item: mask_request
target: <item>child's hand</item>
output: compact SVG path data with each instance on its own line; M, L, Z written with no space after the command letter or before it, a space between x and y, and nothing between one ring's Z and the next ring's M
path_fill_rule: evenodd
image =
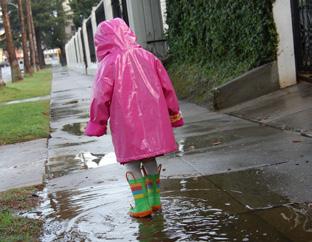
M95 123L91 121L89 121L85 130L85 135L90 136L94 136L99 137L104 135L107 134L107 129L106 125L102 125Z
M172 127L180 127L184 125L184 121L181 113L180 111L179 113L171 115L170 114L170 119Z

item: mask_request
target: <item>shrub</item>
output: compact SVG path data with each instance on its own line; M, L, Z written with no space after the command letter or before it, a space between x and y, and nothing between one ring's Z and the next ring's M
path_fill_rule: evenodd
M169 26L167 34L170 51L170 58L167 66L172 77L174 83L182 97L190 99L199 103L206 103L209 99L209 94L212 88L229 80L253 68L276 59L277 39L277 35L272 10L274 0L171 0L167 0L167 22Z

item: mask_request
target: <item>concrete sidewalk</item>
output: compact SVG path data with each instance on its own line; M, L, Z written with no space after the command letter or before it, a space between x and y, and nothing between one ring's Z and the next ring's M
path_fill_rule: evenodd
M284 130L289 130L300 134L307 137L312 137L312 84L307 82L302 82L297 85L286 88L244 103L221 111L223 112L238 117L263 124L269 126Z
M33 185L42 184L43 181L44 169L48 154L47 149L47 139L41 139L32 141L15 144L7 145L0 146L0 192L13 188L29 186Z
M187 102L180 102L186 123L184 127L175 130L179 151L157 159L163 165L162 174L162 200L164 207L163 214L153 216L153 227L147 222L132 220L127 216L128 200L132 198L125 180L123 167L116 163L110 134L97 139L82 135L88 118L92 77L83 75L63 69L55 69L51 98L51 125L52 131L48 146L49 156L46 167L47 195L48 199L42 208L46 223L42 241L54 241L58 239L64 241L82 240L93 241L104 241L108 239L119 241L148 239L152 236L157 239L170 241L179 239L191 241L219 239L245 241L309 241L312 234L311 221L311 209L312 195L311 191L312 139L302 136L298 133L269 126L220 113L210 112L206 109ZM121 229L120 224L126 226Z

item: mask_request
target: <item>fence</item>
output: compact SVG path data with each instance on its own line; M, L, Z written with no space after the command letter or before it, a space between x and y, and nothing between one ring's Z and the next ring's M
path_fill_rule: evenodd
M72 37L65 46L66 56L68 67L87 74L94 74L96 67L96 58L93 37L99 23L103 21L117 17L123 18L136 34L139 42L143 47L149 50L161 58L165 57L167 53L167 47L164 35L164 26L163 22L165 15L165 0L103 0L95 7L93 7L91 14L88 18L83 20L82 26Z

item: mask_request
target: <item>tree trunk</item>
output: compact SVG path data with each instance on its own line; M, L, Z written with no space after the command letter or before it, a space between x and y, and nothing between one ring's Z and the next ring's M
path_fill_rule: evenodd
M65 47L63 46L59 46L61 52L60 55L60 61L62 66L66 66L67 62L66 64L66 58Z
M12 82L15 82L23 79L22 75L21 74L17 58L16 57L15 47L13 41L12 34L9 17L8 12L8 1L6 0L1 0L0 2L2 10L2 16L4 28L5 29L6 41L7 49L9 57L9 61L11 69L11 74Z
M3 86L5 86L5 83L2 76L2 68L0 65L0 87Z
M27 42L27 35L25 25L24 15L23 13L22 0L17 0L18 8L18 12L20 23L21 32L22 36L22 46L23 50L24 60L25 73L32 75L33 71L33 70L30 63L28 51Z
M41 43L42 43L40 32L40 29L39 28L35 28L36 37L37 41L37 46L39 58L39 64L41 69L45 67L46 66L45 62L44 55Z
M36 64L36 56L35 51L34 38L32 28L31 19L31 15L30 0L26 0L25 3L26 12L27 26L29 38L30 55L31 65L33 66L33 70L36 71L37 71Z
M38 70L40 70L39 55L37 46L37 42L35 30L33 19L32 13L31 2L30 0L29 4L30 12L30 18L32 33L33 38L34 42L35 56L36 63L37 69Z

